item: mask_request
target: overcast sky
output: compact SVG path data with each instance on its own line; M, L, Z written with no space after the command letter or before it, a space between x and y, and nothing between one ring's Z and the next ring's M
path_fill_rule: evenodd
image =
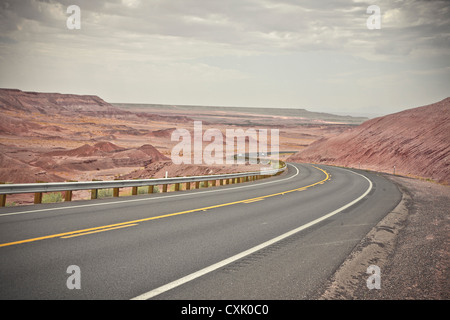
M97 95L109 102L151 103L197 105L303 108L313 111L360 114L367 113L382 115L436 102L450 96L450 1L386 0L361 1L341 0L308 1L298 0L149 0L75 1L0 0L0 87L34 91ZM365 22L371 16L366 9L371 5L377 5L381 12L381 29L369 30ZM66 11L70 5L78 5L81 11L81 29L68 29L66 22L71 14Z

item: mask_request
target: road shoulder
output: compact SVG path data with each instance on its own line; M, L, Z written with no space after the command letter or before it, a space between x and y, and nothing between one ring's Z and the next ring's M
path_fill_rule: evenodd
M386 215L367 235L356 247L325 285L317 299L389 299L415 299L419 300L430 299L436 300L443 299L449 299L450 295L448 290L450 283L448 275L449 257L449 247L448 206L450 202L450 187L416 179L385 175L389 179L397 184L403 195L402 199L395 209ZM375 275L367 272L370 265L378 266L380 273ZM374 288L375 277L378 277L380 288Z

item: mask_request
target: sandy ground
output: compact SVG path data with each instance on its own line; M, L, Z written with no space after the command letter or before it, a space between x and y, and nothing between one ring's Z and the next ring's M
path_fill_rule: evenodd
M386 175L390 179L396 183L403 192L403 198L400 204L379 223L354 250L329 281L318 299L395 300L448 300L450 296L450 282L448 270L450 265L449 242L449 221L450 187L422 180ZM366 272L369 265L377 265L380 269L380 288L369 289L366 281L373 275Z

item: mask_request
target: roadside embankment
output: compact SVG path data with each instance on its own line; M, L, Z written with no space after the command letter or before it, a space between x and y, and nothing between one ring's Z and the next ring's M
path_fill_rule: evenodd
M326 285L318 299L371 299L406 300L410 299L419 300L448 300L450 296L450 284L449 269L450 263L449 236L450 232L449 221L450 187L427 181L396 176L384 175L395 182L403 193L403 198L396 208L382 219L355 248L351 254L335 273ZM372 275L367 273L367 269L371 264L380 267L380 289L369 289L367 285L367 279Z

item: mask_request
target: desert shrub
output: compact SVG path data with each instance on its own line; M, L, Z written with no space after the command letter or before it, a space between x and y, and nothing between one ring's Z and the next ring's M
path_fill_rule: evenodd
M103 198L112 197L113 195L113 189L100 189L99 188L97 197L99 198Z
M200 188L208 187L209 185L209 181L204 181L200 182Z
M138 187L138 194L147 194L148 192L148 187L146 186L144 187Z
M63 200L63 196L61 192L50 192L52 193L47 193L43 194L42 199L42 203L49 203L62 202Z

